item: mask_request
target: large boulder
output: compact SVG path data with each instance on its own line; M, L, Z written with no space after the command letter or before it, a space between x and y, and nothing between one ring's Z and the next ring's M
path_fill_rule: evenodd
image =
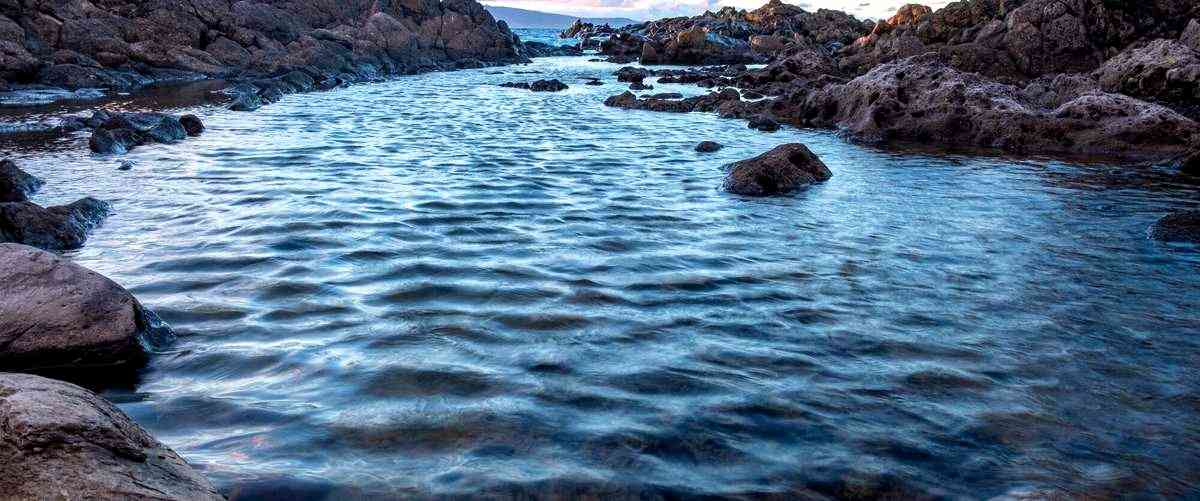
M17 243L49 250L68 250L82 247L90 231L99 225L109 214L109 205L105 202L88 197L64 206L42 207L31 202L22 202L0 203L0 243Z
M1117 92L1144 99L1166 102L1193 103L1200 101L1200 52L1179 41L1160 39L1151 42L1145 46L1130 49L1109 60L1094 73L1102 88L1109 92Z
M18 244L0 244L0 287L0 355L0 366L6 370L29 371L56 371L96 367L136 366L146 359L142 341L162 334L159 326L130 293L109 279L52 253Z
M779 146L759 156L731 164L723 189L731 193L749 196L768 196L785 194L814 183L826 181L831 178L832 173L824 163L803 144L793 143Z
M74 499L223 500L212 484L177 454L153 438L118 408L91 392L74 385L33 375L0 373L0 491L5 499Z
M1181 242L1200 243L1200 210L1173 212L1163 217L1151 226L1149 234L1152 239L1168 242Z
M21 170L14 162L6 159L0 162L0 203L13 202L22 202L27 201L28 197L40 189L43 184L42 180Z

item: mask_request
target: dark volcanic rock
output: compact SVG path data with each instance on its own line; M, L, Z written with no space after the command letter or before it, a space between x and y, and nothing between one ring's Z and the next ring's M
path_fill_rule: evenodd
M732 164L724 184L724 189L735 194L751 196L767 196L785 194L813 183L822 182L831 178L832 174L823 162L804 145L795 143L779 146L760 156Z
M187 114L180 117L179 120L185 131L188 136L198 136L204 132L205 126L199 117L191 114Z
M242 111L246 112L255 111L261 108L263 104L261 97L255 92L249 92L245 93L237 93L228 108L233 111Z
M749 128L755 129L764 132L774 132L780 130L780 125L772 118L764 116L758 116L750 119L748 125Z
M539 80L530 84L530 90L536 92L559 92L568 89L568 86L564 83L556 79L550 80Z
M647 99L658 99L663 100L678 99L682 99L683 95L680 93L660 93L647 96Z
M522 44L522 55L532 58L537 57L549 57L580 56L583 54L582 50L574 46L562 46L554 45L533 41L527 41Z
M224 500L210 482L185 462L180 456L152 437L115 406L91 392L74 385L33 375L0 373L0 489L8 499L133 499Z
M0 242L18 243L50 250L66 250L79 248L85 243L88 233L102 222L108 216L109 208L107 203L91 198L85 198L68 205L44 208L30 202L0 203Z
M42 180L21 170L14 162L7 160L0 161L0 203L11 202L24 202L44 185Z
M133 0L109 0L98 2L38 2L21 0L0 3L0 79L19 84L42 83L70 88L132 88L159 82L225 77L254 78L303 71L319 83L369 79L375 76L480 65L528 61L519 51L519 42L505 24L497 22L480 4L472 0L424 0L324 2L320 0L284 0L168 2L147 3Z
M712 141L703 141L696 146L695 149L696 152L705 153L711 153L719 151L724 147L720 144Z
M638 91L651 90L654 88L652 85L648 85L641 82L635 82L635 83L630 84L629 90Z
M1183 242L1200 243L1200 211L1192 210L1190 211L1176 211L1165 216L1152 225L1149 231L1150 238L1157 240L1169 242Z
M144 138L139 134L130 129L112 129L98 128L93 133L89 141L89 147L93 152L103 154L124 154L135 147L144 143Z
M1093 73L1103 89L1109 92L1117 92L1144 99L1168 103L1200 103L1200 51L1192 48L1180 41L1159 39L1151 42L1147 45L1125 51L1108 61Z

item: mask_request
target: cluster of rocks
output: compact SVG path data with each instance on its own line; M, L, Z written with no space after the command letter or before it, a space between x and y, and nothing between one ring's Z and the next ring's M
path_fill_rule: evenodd
M103 154L123 154L138 146L151 143L172 144L203 133L205 126L199 117L189 114L178 116L160 113L115 113L99 110L86 120L77 120L83 127L93 130L88 146L93 152Z
M607 104L625 108L675 112L712 111L771 127L768 121L799 126L837 129L856 140L871 142L918 142L993 149L1022 154L1100 155L1128 161L1173 162L1186 172L1200 150L1200 48L1200 3L1187 0L1159 0L1137 3L1096 0L966 0L936 11L919 5L906 5L894 16L866 28L844 47L836 43L847 25L824 11L825 29L809 29L809 37L796 37L761 70L728 66L662 73L659 83L692 83L715 90L707 96L678 100L613 96ZM738 13L739 17L760 19L759 26L785 26L780 33L796 34L795 25L781 24L781 20L808 20L814 17L774 16L775 24L762 22L761 12L787 12L773 3L757 11ZM681 33L688 20L706 27L697 17L657 21L657 29ZM656 71L630 67L625 79L657 75ZM716 32L723 37L744 34L736 31Z
M869 25L843 12L828 10L810 12L778 0L770 0L766 5L751 12L727 7L717 12L707 12L701 16L669 18L615 29L578 23L562 33L563 38L600 39L597 48L612 61L621 63L639 61L643 64L711 64L762 63L795 46L821 46L836 50L854 41Z
M105 202L88 197L64 206L43 207L28 200L45 184L41 180L23 171L13 161L3 160L0 164L0 243L18 243L53 250L69 250L81 247L86 240L88 233L102 222L109 214L109 205Z
M0 162L0 264L0 381L0 489L8 499L224 499L206 479L189 466L182 458L146 433L116 407L88 390L44 376L93 381L117 371L135 370L147 360L146 346L156 344L171 336L170 330L127 291L109 279L46 250L72 249L82 245L88 231L99 223L108 212L107 204L89 197L66 206L44 208L27 201L44 183L7 160Z
M212 78L265 78L302 70L319 80L358 81L389 75L527 61L518 38L474 0L424 0L321 2L310 0L278 0L183 2L162 2L151 4L129 0L97 2L48 2L33 0L0 1L0 88L39 84L70 89L87 88L130 89L154 83Z
M577 47L582 50L599 50L602 42L616 34L618 30L607 24L598 25L591 23L587 23L577 19L570 27L560 32L559 37L565 39L579 39Z
M500 87L524 89L536 92L559 92L570 88L566 84L556 79L545 79L532 82L507 82L499 84Z
M149 435L115 406L82 387L42 376L71 373L85 380L117 368L136 367L146 359L144 344L149 336L162 336L161 328L131 294L110 280L54 254L23 245L0 243L0 317L0 365L6 372L0 372L0 489L12 499L223 499L212 484L175 453Z

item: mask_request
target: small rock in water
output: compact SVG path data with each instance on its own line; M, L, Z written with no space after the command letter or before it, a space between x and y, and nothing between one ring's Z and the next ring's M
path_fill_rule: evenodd
M191 114L187 114L180 117L179 120L181 124L184 128L188 136L198 136L204 132L205 126L198 116Z
M163 116L158 124L154 126L145 132L145 136L152 141L165 144L173 143L185 139L188 135L179 118L171 116Z
M228 108L233 111L242 111L249 112L258 110L262 105L262 99L255 93L239 93L234 99Z
M1200 243L1200 210L1186 210L1173 212L1163 217L1151 226L1149 233L1151 239L1167 242L1179 242Z
M772 118L763 116L760 116L749 119L748 127L754 129L764 132L774 132L780 130L780 125Z
M602 81L598 79L588 79L588 80L585 84L585 85L594 86L599 86L604 85Z
M93 152L103 154L124 154L134 147L143 143L143 138L137 133L130 129L123 128L119 129L98 128L93 133L89 141L89 147Z
M44 185L42 180L22 170L13 161L3 159L0 163L0 203L11 202L24 202Z
M530 90L536 92L557 92L568 89L568 86L562 82L556 79L550 80L539 80L530 84Z
M641 82L635 82L630 85L630 90L638 91L647 90L651 90L654 88L652 85L648 85Z
M806 185L827 180L832 177L832 173L824 163L803 144L792 143L779 146L760 156L732 164L724 184L724 190L735 194L751 196L766 196L786 194Z
M722 149L724 145L711 141L703 141L696 146L695 149L696 152L705 153L711 153L716 152Z
M680 99L684 96L680 93L660 93L651 95L645 97L651 99Z
M131 170L132 169L134 165L132 162L128 161L124 161L119 165L118 170L125 171Z

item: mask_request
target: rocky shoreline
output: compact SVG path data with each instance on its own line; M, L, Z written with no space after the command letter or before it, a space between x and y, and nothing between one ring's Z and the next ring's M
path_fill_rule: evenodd
M68 95L79 90L130 91L171 82L221 79L230 85L206 97L231 111L253 111L289 95L407 74L527 62L529 57L577 56L596 49L610 61L642 63L615 72L632 90L607 99L607 107L664 112L706 112L747 121L750 127L769 133L783 125L837 130L850 140L880 144L903 142L984 148L1022 155L1099 155L1115 161L1170 164L1183 176L1200 176L1200 9L1188 0L1158 0L1138 4L1092 0L967 0L937 11L910 4L889 19L870 24L836 11L811 12L773 0L756 11L724 10L691 18L672 18L619 29L578 23L562 35L582 40L577 48L523 42L473 0L413 0L350 2L333 9L298 0L201 4L144 10L131 3L48 3L19 0L0 5L0 91ZM0 316L0 488L17 498L84 494L96 497L221 499L211 484L107 401L82 388L43 377L108 369L135 370L149 357L147 348L170 338L170 330L121 286L52 252L80 248L110 210L105 202L86 197L65 206L43 207L31 201L44 183L5 159L0 166ZM89 147L94 153L119 155L147 143L170 144L203 134L206 125L195 115L99 111L86 118L69 117L49 130L62 133L91 131ZM759 156L730 165L722 189L740 196L781 196L830 179L832 171L803 144L783 144ZM1200 216L1187 211L1167 215L1147 231L1151 238L1172 242L1200 242ZM671 93L638 96L658 82L693 84L713 91L693 98ZM501 87L556 93L569 87L557 79L501 83ZM708 65L688 70L646 68L664 64ZM695 147L701 153L717 152L722 145L708 140Z

